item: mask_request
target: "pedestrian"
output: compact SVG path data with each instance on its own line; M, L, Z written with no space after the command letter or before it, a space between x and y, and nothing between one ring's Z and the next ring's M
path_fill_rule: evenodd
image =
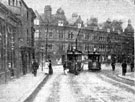
M64 61L63 66L64 75L65 74L67 74L66 69L67 65L66 67L66 61Z
M51 60L49 60L49 64L48 65L49 69L49 73L50 75L54 73L53 72Z
M134 61L132 61L130 65L131 71L132 73L134 70Z
M35 77L37 74L37 70L39 66L38 62L35 60L33 60L32 67L32 72L34 75Z
M124 77L127 71L127 64L125 59L122 63L122 75L124 75Z
M114 70L115 72L115 60L113 60L111 64L113 72Z

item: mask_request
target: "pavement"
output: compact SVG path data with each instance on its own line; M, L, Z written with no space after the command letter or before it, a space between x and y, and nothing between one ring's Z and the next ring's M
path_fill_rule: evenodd
M37 73L37 75L35 78L34 75L31 73L27 74L17 79L14 79L5 84L0 85L0 102L26 102L27 99L28 101L28 99L35 91L40 86L43 81L44 80L48 78L48 74L44 74L48 72L48 71L45 67L45 70L44 68L42 72L41 68L42 70L42 67L40 67ZM135 81L135 73L133 72L128 71L124 77L121 73L117 76L128 80L132 80ZM120 65L116 65L116 68L120 67Z
M20 77L21 78L15 78L9 81L8 83L0 85L0 102L25 102L30 96L31 95L35 92L36 89L40 86L43 81L44 80L48 78L48 74L45 74L45 71L41 71L40 68L37 73L37 74L36 78L32 73L29 73Z
M116 67L120 68L118 67L120 67L121 71L120 70L120 74L118 74L118 77L128 80L134 81L135 83L135 71L133 72L131 72L130 67L131 66L127 65L127 71L125 75L126 76L122 75L122 71L121 64L119 63L115 65L117 66Z
M115 68L116 66L115 70L119 73L118 74L117 76L123 79L130 80L135 82L135 71L133 72L131 72L130 67L131 66L127 65L127 72L124 77L124 75L122 75L122 72L121 63L116 63L116 64ZM111 65L107 65L103 64L102 65L101 67L112 70L112 69Z
M131 80L135 82L135 72L127 72L125 76L124 76L120 74L118 76L124 79Z

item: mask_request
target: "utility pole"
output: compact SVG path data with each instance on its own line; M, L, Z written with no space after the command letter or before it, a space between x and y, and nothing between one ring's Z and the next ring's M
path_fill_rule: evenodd
M47 23L47 27L46 40L46 60L47 58L47 53L48 41L48 25ZM48 21L48 23L49 23L49 22Z

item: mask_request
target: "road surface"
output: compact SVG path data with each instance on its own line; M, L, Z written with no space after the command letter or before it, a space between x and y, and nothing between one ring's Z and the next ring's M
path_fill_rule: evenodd
M53 67L54 69L54 74L50 76L48 80L45 85L44 85L36 96L33 100L33 102L135 102L135 96L134 98L135 92L135 87L115 80L106 76L102 71L100 72L89 72L85 70L78 75L74 75L69 73L66 75L63 74L63 70L62 67Z

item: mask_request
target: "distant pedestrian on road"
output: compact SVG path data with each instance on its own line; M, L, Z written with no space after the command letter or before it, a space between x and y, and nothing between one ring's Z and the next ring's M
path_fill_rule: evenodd
M67 73L67 66L66 61L64 61L63 65L63 69L65 76Z
M35 60L33 60L32 67L32 71L35 77L37 74L37 70L39 66L38 62Z
M50 75L54 73L53 72L51 60L49 60L49 64L48 65L49 69L49 73Z
M114 70L115 72L115 59L113 59L111 64L113 72Z
M124 75L124 77L127 71L127 64L125 59L122 63L122 75Z
M132 61L130 65L131 69L131 72L135 71L134 70L134 61Z

